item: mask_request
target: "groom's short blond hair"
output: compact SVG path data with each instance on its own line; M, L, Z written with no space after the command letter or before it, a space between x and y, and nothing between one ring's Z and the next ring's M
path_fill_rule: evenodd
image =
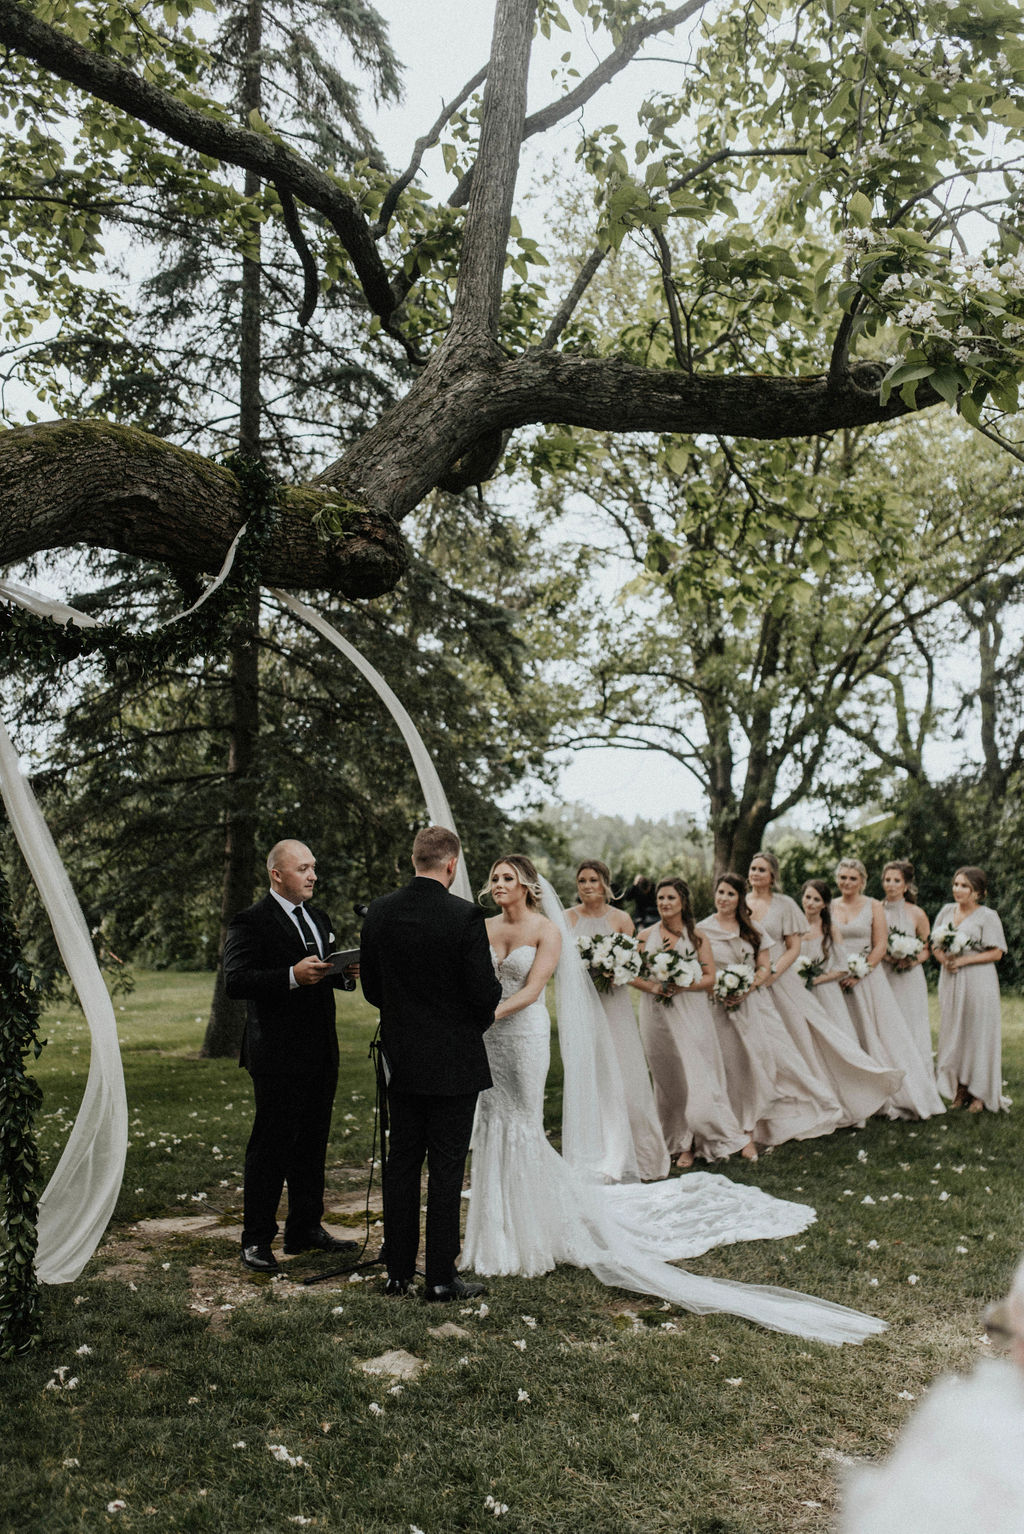
M440 826L432 826L421 829L415 836L412 851L412 859L415 869L434 869L445 866L453 857L458 857L461 852L461 844L457 835L448 828Z

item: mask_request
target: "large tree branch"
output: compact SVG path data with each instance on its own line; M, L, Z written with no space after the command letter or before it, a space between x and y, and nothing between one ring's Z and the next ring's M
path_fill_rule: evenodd
M416 140L410 164L402 174L391 186L385 196L378 219L372 231L375 238L380 238L387 230L401 195L418 173L424 152L438 142L441 132L454 114L487 77L488 68L485 64L467 83L459 94L449 103L444 105L441 113L428 132Z
M17 0L0 0L0 43L89 94L112 105L185 146L251 172L290 191L295 198L325 215L347 252L371 307L389 327L398 301L389 281L388 273L357 202L330 177L281 142L194 107L144 79L116 59L83 46L58 29L43 22Z
M587 76L572 90L526 119L523 130L524 139L546 131L575 113L629 64L645 41L656 34L673 30L703 9L709 0L689 0L674 10L648 19L627 29L619 45ZM449 200L452 207L462 206L469 200L479 161L465 174Z
M495 347L454 349L445 343L403 399L393 404L344 456L321 475L317 483L336 486L358 502L380 506L399 519L408 514L474 444L494 433L532 424L580 425L597 431L699 433L767 439L818 435L838 428L898 418L909 410L897 393L882 407L877 397L884 367L864 361L849 370L838 388L829 390L825 376L792 377L707 375L649 369L614 358L592 358L535 349L519 357L505 360ZM917 394L918 408L939 403L939 397L921 387Z
M0 432L0 564L22 560L39 551L88 544L160 561L178 571L196 576L217 571L244 518L241 487L232 472L137 429L88 421L50 423ZM338 505L339 496L307 488L282 492L279 515L261 562L262 581L295 589L330 589L351 596L376 596L393 588L406 567L404 543L390 516L367 507L340 507L343 535L322 541L312 520L316 512Z
M497 336L503 276L511 222L512 207L522 142L535 0L498 0L495 11L492 48L482 106L481 134L477 162L480 171L469 198L452 324L451 336L464 337L470 333L493 340Z

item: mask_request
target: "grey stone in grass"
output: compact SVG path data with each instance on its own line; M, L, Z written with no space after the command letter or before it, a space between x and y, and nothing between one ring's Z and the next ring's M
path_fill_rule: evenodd
M392 1349L375 1358L360 1362L358 1366L362 1371L372 1375L386 1375L405 1380L415 1380L427 1365L425 1361L401 1349Z

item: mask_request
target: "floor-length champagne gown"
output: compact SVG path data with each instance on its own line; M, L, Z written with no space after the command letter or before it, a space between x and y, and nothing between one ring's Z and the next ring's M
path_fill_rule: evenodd
M721 1049L706 992L679 991L666 1003L645 992L640 992L640 1029L654 1084L655 1101L665 1142L673 1156L690 1151L708 1161L727 1158L747 1144L749 1136L738 1122L730 1104ZM660 924L648 930L645 946L656 952L664 946ZM688 938L683 935L672 945L683 956L696 957Z
M848 1026L840 1029L790 965L765 988L765 995L774 1004L791 1039L807 1066L837 1099L844 1111L841 1127L859 1124L878 1111L900 1085L902 1073L874 1062L859 1045ZM796 933L802 936L807 930L808 922L794 900L780 893L773 893L767 910L757 921L769 943L763 955L774 965L786 951L785 936Z
M809 1068L789 1037L777 1011L761 989L753 989L735 1007L727 1008L713 1001L712 1012L724 1060L729 1098L741 1126L761 1144L777 1146L791 1139L815 1138L833 1132L844 1120L844 1110L817 1070ZM741 935L722 928L714 914L697 924L710 941L716 969L739 964L753 967L754 958L750 945Z
M926 1067L910 1029L894 997L883 967L879 965L855 985L843 993L862 1047L876 1062L904 1071L903 1081L885 1109L891 1117L924 1119L945 1112L930 1069ZM843 961L855 955L866 957L872 949L872 900L863 896L859 908L844 926L837 915L839 900L832 903L833 929L836 945Z
M1001 1040L1001 1002L996 962L964 966L952 973L942 965L939 981L940 1025L937 1071L939 1088L946 1097L953 1098L960 1082L992 1112L1010 1108L1010 1101L1002 1094ZM1006 952L1006 941L1000 918L990 906L979 906L962 919L957 931L972 940L975 952L994 947ZM959 908L951 902L938 913L934 931L951 923Z
M928 990L923 965L917 964L907 970L900 970L886 963L885 972L895 999L902 1012L925 1064L929 1070L933 1070L933 1054L928 1002ZM883 902L887 923L890 931L896 930L910 936L916 936L914 922L904 899Z

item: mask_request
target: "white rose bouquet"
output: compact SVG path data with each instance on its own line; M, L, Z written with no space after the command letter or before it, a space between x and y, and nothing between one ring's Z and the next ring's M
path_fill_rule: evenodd
M643 977L660 985L672 985L686 989L700 981L703 973L700 961L691 949L682 954L673 949L662 949L644 954ZM673 1000L671 996L657 994L654 998L657 1002L667 1005Z
M957 956L969 951L976 951L979 945L975 939L949 922L944 927L936 929L931 938L931 947L952 956Z
M643 954L637 939L624 933L590 935L580 934L576 940L580 955L589 972L596 989L600 992L609 992L613 987L624 985L641 974L643 967Z
M795 961L793 967L795 972L803 981L806 988L812 989L814 980L825 972L825 962L824 957L813 958L809 955L801 954Z
M750 965L742 964L731 964L718 970L712 991L713 998L723 1004L736 1003L753 988L755 980L754 968Z
M920 938L914 933L907 933L898 928L893 928L889 931L887 943L887 957L898 964L911 959L915 959L922 946Z
M866 957L862 954L856 954L848 957L846 968L848 975L857 980L865 978L871 973L871 967Z

